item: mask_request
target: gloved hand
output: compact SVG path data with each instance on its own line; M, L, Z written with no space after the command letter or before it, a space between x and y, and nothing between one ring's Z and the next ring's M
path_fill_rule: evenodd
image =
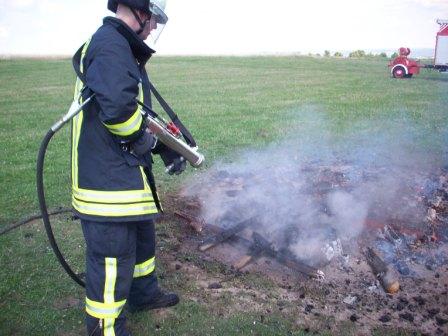
M147 153L148 153L155 147L157 143L157 139L149 130L145 130L141 137L131 144L131 152L137 156L142 156Z
M162 143L159 143L153 152L159 154L167 169L167 173L171 175L175 174L178 175L182 173L186 168L187 163L184 157L179 154Z

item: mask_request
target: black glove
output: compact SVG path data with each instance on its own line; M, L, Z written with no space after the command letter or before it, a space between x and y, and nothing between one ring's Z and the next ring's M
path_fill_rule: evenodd
M175 174L178 175L182 173L186 168L187 163L184 157L179 154L162 143L158 143L156 147L152 153L159 154L167 169L167 173L171 175Z
M137 156L142 156L147 153L148 153L156 146L157 142L157 138L151 133L147 130L145 130L141 137L131 144L131 152Z

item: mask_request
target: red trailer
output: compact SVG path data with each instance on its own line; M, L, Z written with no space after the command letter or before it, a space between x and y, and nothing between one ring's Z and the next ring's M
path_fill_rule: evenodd
M403 47L399 49L399 55L389 63L391 74L394 78L409 78L420 72L420 68L430 68L435 69L441 72L444 72L448 71L448 20L437 20L437 22L440 26L439 32L437 33L435 50L434 63L430 65L423 65L413 59L409 59L410 49Z

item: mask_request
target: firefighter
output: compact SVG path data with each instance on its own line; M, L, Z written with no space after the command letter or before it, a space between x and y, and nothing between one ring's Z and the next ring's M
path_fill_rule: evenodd
M74 118L72 126L72 204L76 215L80 218L86 243L86 322L88 335L129 335L125 326L124 308L130 311L135 311L168 307L179 303L178 295L160 290L155 272L155 236L154 221L161 209L151 169L152 161L151 152L159 154L172 174L180 174L185 168L185 160L175 152L165 146L146 130L140 105L136 104L136 99L150 105L150 95L149 82L145 67L154 51L143 41L148 39L154 44L168 19L164 11L166 1L156 0L108 0L108 9L116 13L115 17L106 17L102 25L74 57L74 64L78 77L75 90L75 97L81 95L80 102L95 93L94 99Z

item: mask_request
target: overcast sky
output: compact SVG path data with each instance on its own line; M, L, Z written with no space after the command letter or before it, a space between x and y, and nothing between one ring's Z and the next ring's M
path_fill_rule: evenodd
M243 54L312 52L357 50L394 50L402 46L417 48L434 48L435 35L439 27L435 19L448 19L448 0L314 0L310 1L290 0L168 0L167 13L170 19L157 45L157 54L168 55L197 54L201 55L226 54ZM111 15L106 8L107 0L0 0L0 54L51 55L71 55L100 25L104 16Z

